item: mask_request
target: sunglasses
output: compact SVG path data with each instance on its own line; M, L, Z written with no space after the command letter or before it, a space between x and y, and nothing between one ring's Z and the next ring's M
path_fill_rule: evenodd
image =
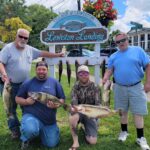
M83 76L88 76L90 74L87 72L79 72L78 75L82 77Z
M124 43L127 39L128 38L126 38L116 41L116 44Z
M21 35L19 35L17 36L21 39L28 40L29 38L30 37L25 37Z

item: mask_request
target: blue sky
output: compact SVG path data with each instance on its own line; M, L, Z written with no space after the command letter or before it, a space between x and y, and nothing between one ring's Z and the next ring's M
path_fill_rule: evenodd
M111 29L112 31L118 29L124 32L128 32L129 31L131 27L130 22L132 21L140 23L145 27L149 27L150 29L150 0L137 0L139 1L133 0L112 0L114 4L114 8L116 8L118 12L118 17L116 21L115 20L114 25ZM29 5L36 3L39 4L45 5L45 7L50 8L50 6L55 6L53 10L57 13L64 12L62 11L69 10L77 10L77 0L38 0L26 0L26 4ZM80 0L82 5L84 0Z
M114 5L114 9L115 7L119 13L119 14L123 15L125 13L126 7L124 3L123 4L123 0L113 0Z

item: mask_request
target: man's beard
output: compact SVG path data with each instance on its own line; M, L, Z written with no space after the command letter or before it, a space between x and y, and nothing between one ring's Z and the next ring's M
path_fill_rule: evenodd
M46 80L47 79L47 75L44 75L40 76L42 75L37 75L37 78L40 80Z
M24 48L25 48L26 44L24 43L18 42L19 47Z

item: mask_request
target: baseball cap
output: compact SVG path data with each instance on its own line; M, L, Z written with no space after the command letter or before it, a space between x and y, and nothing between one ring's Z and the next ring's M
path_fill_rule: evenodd
M48 68L48 65L45 61L41 61L36 63L36 68L39 66L46 66L44 67Z
M87 66L83 65L82 64L79 68L78 66L78 72L77 70L78 73L82 71L90 72L89 71L89 70Z

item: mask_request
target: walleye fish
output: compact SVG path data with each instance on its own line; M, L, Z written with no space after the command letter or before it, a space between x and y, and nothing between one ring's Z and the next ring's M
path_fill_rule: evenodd
M72 106L77 112L85 115L90 118L102 118L110 116L116 113L117 111L112 110L106 107L102 106L89 105L85 104L79 104L81 105L76 105Z
M84 64L84 65L88 66L89 63L87 59Z
M33 99L41 103L46 105L48 101L51 101L55 104L60 106L64 106L63 107L65 110L70 109L68 105L63 103L56 97L47 93L41 92L29 92L28 95L29 96Z
M67 74L69 86L70 86L71 74L71 67L69 61L66 61L67 69Z
M5 111L8 118L13 118L14 117L12 113L12 104L11 95L11 91L12 87L10 83L5 82L4 85L3 94L2 92L4 107Z
M78 60L75 60L75 67L76 77L76 81L78 80L77 73L77 69L78 71L79 64Z
M62 60L60 60L58 65L59 67L59 81L60 83L61 79L63 69L63 65Z
M111 83L113 83L109 80L107 80L107 81L102 87L102 104L105 106L109 107L110 105L110 93Z

